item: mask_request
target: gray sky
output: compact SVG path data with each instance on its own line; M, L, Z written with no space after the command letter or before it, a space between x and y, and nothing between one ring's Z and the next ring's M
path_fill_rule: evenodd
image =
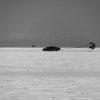
M58 36L71 37L69 36L76 37L81 37L89 39L98 40L100 40L100 0L0 0L0 40L8 40L22 38L29 38L53 36Z

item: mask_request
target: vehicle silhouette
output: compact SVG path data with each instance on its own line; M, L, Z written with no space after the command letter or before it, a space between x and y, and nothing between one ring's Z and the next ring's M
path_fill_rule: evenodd
M43 51L56 51L60 50L60 48L55 46L51 46L49 47L43 48Z

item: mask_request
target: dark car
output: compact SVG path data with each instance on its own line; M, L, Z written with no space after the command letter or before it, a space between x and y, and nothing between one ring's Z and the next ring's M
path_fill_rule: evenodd
M60 50L60 48L55 46L51 46L49 47L43 48L43 51L56 51Z

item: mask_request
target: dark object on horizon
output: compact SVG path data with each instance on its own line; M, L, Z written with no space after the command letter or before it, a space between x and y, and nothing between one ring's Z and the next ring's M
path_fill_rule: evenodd
M60 48L55 46L51 46L49 47L43 48L43 51L56 51L60 50Z
M92 45L90 46L89 47L89 48L94 49L95 49L95 45L96 46L93 42L88 43Z
M89 45L90 44L92 44L88 47L91 49L95 49L96 46L95 43L91 42L89 43L88 43L84 45L77 47L80 48L85 47Z
M35 47L33 44L32 47Z

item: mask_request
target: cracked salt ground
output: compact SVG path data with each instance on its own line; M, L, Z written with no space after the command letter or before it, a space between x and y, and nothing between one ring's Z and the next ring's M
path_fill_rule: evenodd
M99 72L100 66L99 68L100 63L99 61L100 59L99 53L100 54L99 50L93 52L81 51L81 52L76 50L76 51L67 52L65 49L65 51L53 52L43 52L40 50L36 51L32 50L26 50L22 49L24 50L0 50L0 72L0 100L100 100L100 80L99 76L100 76Z
M94 78L96 79L89 77L85 78L79 77L74 78L72 77L49 77L51 78L45 77L39 77L35 78L31 76L21 77L23 76L17 77L10 77L4 76L6 77L0 77L1 81L5 81L5 83L4 84L0 84L0 87L3 87L1 91L3 91L0 96L0 100L9 100L13 99L18 100L28 100L26 99L32 100L36 99L37 100L63 100L65 98L70 98L71 100L77 98L91 98L90 100L94 99L95 97L95 100L98 100L98 97L100 97L100 94L97 93L100 93L100 78ZM9 84L7 81L4 80L9 80ZM11 79L11 83L10 81Z

